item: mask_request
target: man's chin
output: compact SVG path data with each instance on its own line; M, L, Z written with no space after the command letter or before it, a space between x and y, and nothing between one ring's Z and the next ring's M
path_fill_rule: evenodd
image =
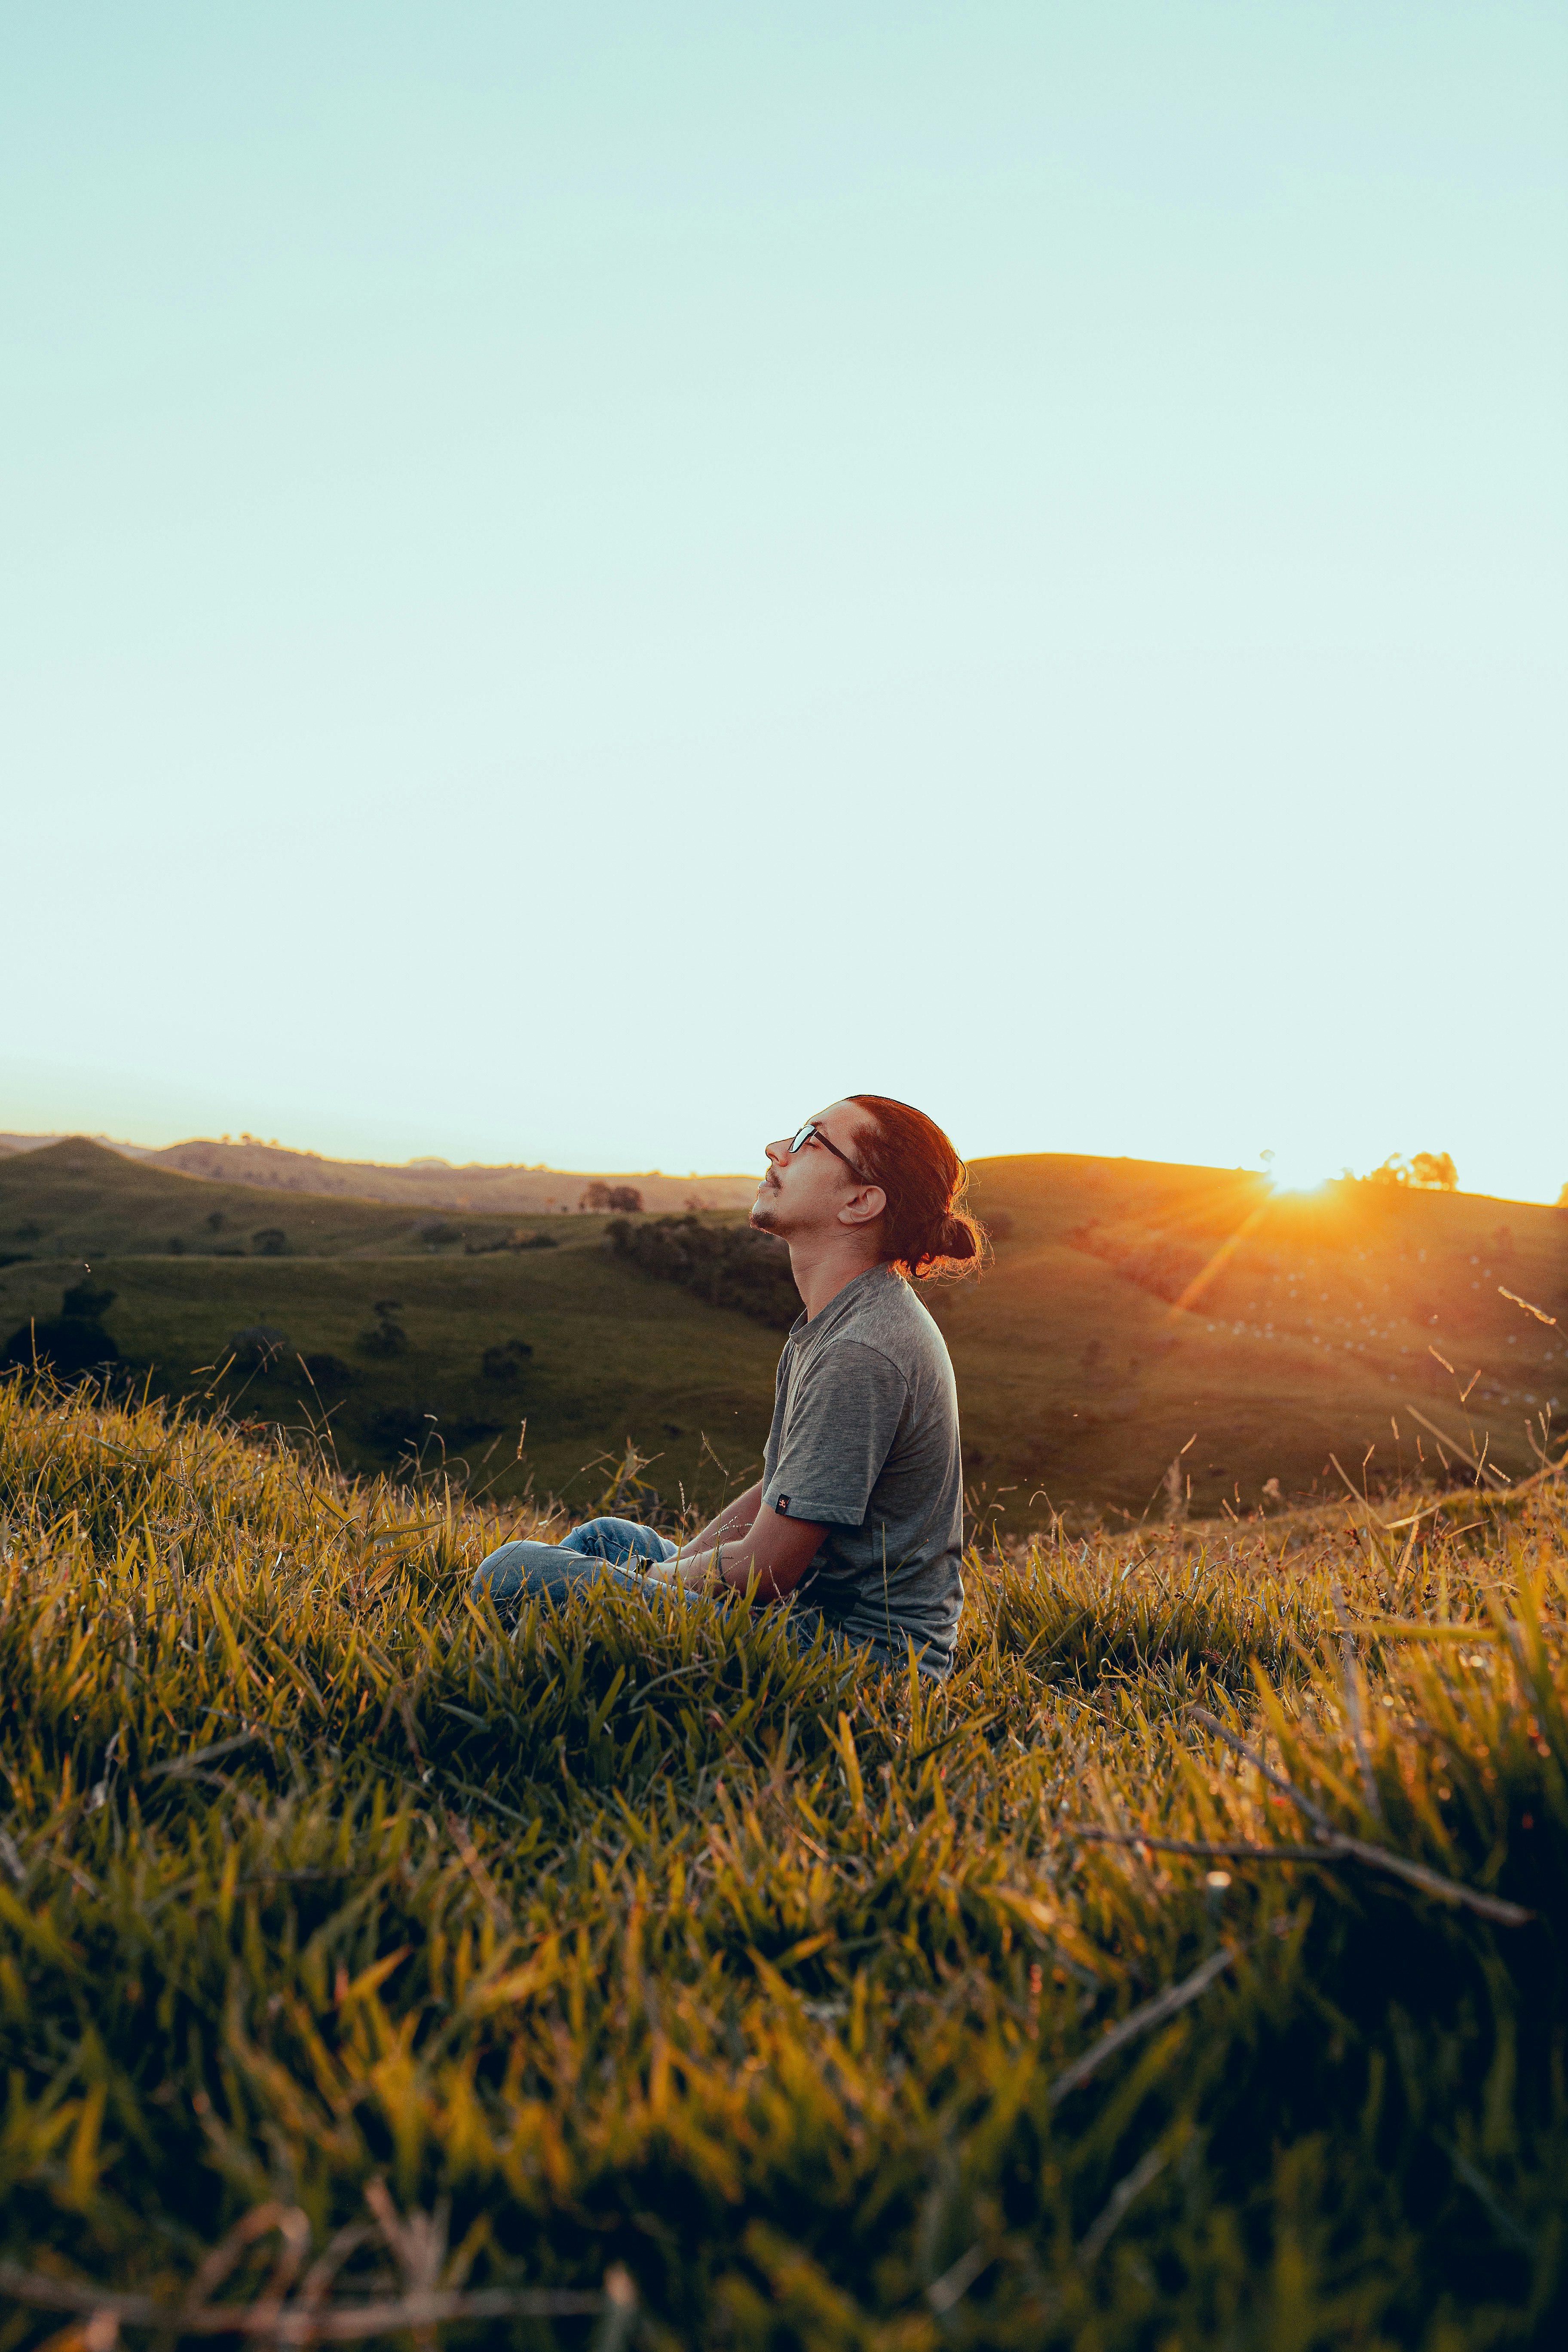
M749 1216L749 1223L753 1229L773 1230L775 1223L774 1203L768 1196L761 1193L752 1207Z

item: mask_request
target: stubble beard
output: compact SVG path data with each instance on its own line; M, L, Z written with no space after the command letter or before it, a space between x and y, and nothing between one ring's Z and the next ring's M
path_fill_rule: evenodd
M764 1180L750 1212L749 1223L752 1229L767 1232L782 1239L785 1237L778 1213L778 1196L776 1189L769 1186Z

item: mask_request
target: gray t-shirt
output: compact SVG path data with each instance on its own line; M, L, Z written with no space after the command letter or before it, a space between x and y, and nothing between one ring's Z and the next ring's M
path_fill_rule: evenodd
M911 1638L927 1674L949 1674L962 1604L963 1491L955 1381L942 1334L909 1284L884 1265L856 1277L811 1322L803 1314L793 1326L778 1365L773 1418L764 1454L763 1501L781 1515L825 1524L824 1539L797 1591L796 1616L809 1631L816 1615L849 1643L874 1643L900 1661Z

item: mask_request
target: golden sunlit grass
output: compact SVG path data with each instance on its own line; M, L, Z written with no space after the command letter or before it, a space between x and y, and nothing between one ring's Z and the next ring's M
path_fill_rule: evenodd
M1434 1496L973 1555L959 1670L943 1689L795 1652L768 1612L602 1593L507 1624L467 1599L470 1570L510 1517L330 1473L217 1427L0 1384L1 2034L10 2091L0 2146L9 2347L35 2346L75 2310L79 2347L242 2325L264 2343L422 2327L424 2343L918 2348L1538 2344L1563 2306L1568 2127L1563 1952L1568 1920L1568 1517L1555 1476L1520 1493Z

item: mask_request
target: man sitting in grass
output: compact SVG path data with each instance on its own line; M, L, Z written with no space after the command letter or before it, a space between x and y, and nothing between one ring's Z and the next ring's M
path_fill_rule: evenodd
M790 1636L808 1647L819 1635L872 1654L878 1665L904 1665L911 1643L921 1671L940 1680L951 1672L962 1601L962 1474L955 1381L942 1335L910 1286L935 1276L977 1269L984 1235L962 1205L968 1175L946 1135L919 1110L870 1095L845 1098L765 1150L769 1166L751 1213L751 1223L784 1240L804 1306L782 1353L762 1478L683 1547L633 1521L604 1517L574 1528L559 1547L522 1539L503 1544L479 1566L472 1589L500 1602L526 1595L563 1599L580 1584L604 1577L643 1591L655 1582L706 1591L724 1584L776 1602L794 1595Z

